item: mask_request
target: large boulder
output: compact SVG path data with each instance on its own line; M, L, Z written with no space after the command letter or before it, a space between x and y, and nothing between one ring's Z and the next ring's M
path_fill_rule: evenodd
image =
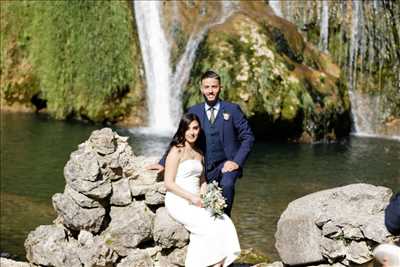
M64 227L60 225L41 225L29 234L25 242L26 256L29 262L36 265L45 266L70 267L81 267L82 265L78 255L78 242L72 238Z
M99 266L108 267L114 266L114 264L119 258L118 254L110 248L107 245L104 241L100 236L93 236L93 234L87 231L83 230L79 234L78 239L79 245L79 249L78 253L81 261L85 267L95 267Z
M153 234L155 242L160 246L164 248L179 247L183 247L188 243L189 237L189 233L181 224L177 222L170 216L165 208L159 208L156 213L154 221Z
M54 208L58 214L64 225L70 229L78 231L82 229L97 233L102 225L104 217L106 213L105 209L101 206L92 208L83 208L76 203L68 194L56 193L52 198Z
M91 149L89 145L91 145L86 143L79 145L79 149L71 154L70 159L67 163L64 169L64 174L67 184L76 191L77 191L89 197L97 199L104 199L110 194L112 190L111 186L111 182L101 175L99 162L98 161L96 152Z
M308 265L319 262L340 263L347 265L352 263L363 264L371 260L373 246L386 240L390 235L384 225L384 209L388 204L393 191L388 188L364 184L353 184L345 186L313 193L291 202L281 216L278 222L277 231L275 235L276 241L276 247L281 258L284 263L290 265L304 264Z
M112 206L110 212L111 222L102 234L103 238L105 239L107 244L111 247L120 255L126 256L128 254L128 250L137 246L142 242L151 239L154 214L143 202L136 201L125 207L120 207Z
M9 259L1 257L0 258L0 266L3 267L30 267L30 264L26 262L22 262L16 261Z

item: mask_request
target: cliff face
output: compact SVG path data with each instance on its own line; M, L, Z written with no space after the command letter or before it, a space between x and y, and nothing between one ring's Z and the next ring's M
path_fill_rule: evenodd
M212 2L200 1L163 1L159 12L170 47L171 84L179 91L173 97L183 97L183 109L202 100L199 90L199 76L210 67L222 75L224 89L222 95L224 99L239 103L251 121L256 132L261 137L300 141L330 140L350 133L350 110L354 121L355 131L370 134L400 135L400 80L399 27L400 7L389 1L346 1L338 2L324 1L274 1L269 4L265 1ZM33 1L9 1L1 5L1 97L7 104L22 103L36 110L45 110L60 120L70 117L102 122L107 121L113 122L130 120L130 124L143 124L146 115L145 84L142 60L131 1L90 2L46 1L40 3Z
M72 4L66 1L52 2L18 1L2 2L1 15L1 97L8 105L18 101L37 110L44 109L55 117L61 119L73 117L98 121L114 121L123 119L133 113L139 113L143 98L143 83L140 76L141 62L138 46L138 39L134 28L132 11L129 2L114 1L101 3L91 2L77 2Z
M400 49L400 6L393 1L382 0L368 1L310 1L275 1L275 11L298 27L305 39L330 54L333 59L342 69L343 77L354 97L352 101L352 109L355 122L355 131L370 134L377 134L400 135Z
M244 111L253 123L253 127L260 137L280 137L287 139L308 141L313 140L336 138L337 135L347 134L349 130L349 100L347 88L340 80L341 73L339 67L335 65L327 54L323 54L311 44L306 42L293 24L274 15L267 5L261 2L241 2L236 13L224 23L211 28L198 50L198 55L191 73L191 79L187 88L184 92L184 103L186 107L203 100L199 90L199 78L202 72L210 68L216 70L222 77L222 84L224 88L222 94L223 99L239 103Z

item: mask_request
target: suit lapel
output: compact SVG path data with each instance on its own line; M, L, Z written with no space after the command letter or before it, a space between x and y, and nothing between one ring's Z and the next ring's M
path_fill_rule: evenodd
M204 128L206 121L204 120L208 120L207 115L205 109L205 103L201 104L203 105L200 105L201 110L200 111L200 115L201 113L200 117L201 123L201 127Z
M216 124L217 128L219 132L219 135L221 143L223 144L224 138L223 139L224 135L223 133L224 131L224 120L223 116L225 105L224 107L224 103L221 99L220 104L220 108L217 115Z

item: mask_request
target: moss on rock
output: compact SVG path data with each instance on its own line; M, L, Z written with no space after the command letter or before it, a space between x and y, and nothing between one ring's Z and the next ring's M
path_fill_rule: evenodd
M253 128L262 136L277 136L292 140L299 140L304 131L314 140L331 138L336 130L335 126L340 126L339 117L343 122L342 127L347 129L339 133L348 132L348 116L349 104L347 89L344 84L339 82L340 71L327 55L321 53L302 39L300 34L296 32L295 26L272 15L263 3L253 3L242 8L226 22L211 29L198 51L198 56L191 73L192 78L184 94L184 105L187 107L201 101L199 86L201 73L208 69L213 69L221 75L223 90L221 94L221 98L240 104L243 110L253 123ZM313 61L311 66L306 64Z
M1 84L2 96L9 102L32 102L33 96L46 103L46 111L60 120L69 117L82 118L97 122L121 120L130 114L134 106L140 107L144 98L142 80L140 76L141 63L137 37L135 33L132 11L127 1L39 1L13 1L2 4L1 19L2 24L1 45L2 54L1 69L6 75ZM20 76L26 77L23 83L15 82ZM15 94L25 97L14 98Z

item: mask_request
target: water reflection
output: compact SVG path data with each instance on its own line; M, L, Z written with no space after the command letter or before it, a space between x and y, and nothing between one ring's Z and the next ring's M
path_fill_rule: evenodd
M257 143L252 152L246 165L244 177L239 180L233 214L233 219L236 225L243 248L253 247L259 249L276 260L277 256L274 246L274 235L278 218L290 201L309 193L351 183L364 182L389 187L396 191L400 191L400 142L385 139L352 137L343 143L306 145ZM35 116L28 114L2 114L1 165L0 171L1 177L1 206L0 251L5 251L25 257L23 243L28 233L38 225L51 223L55 216L51 204L51 197L54 193L62 191L64 187L63 168L71 152L77 149L77 145L87 139L92 131L102 127L74 122L55 121L43 116ZM130 136L129 141L136 155L161 156L170 141L168 137L162 137L140 133L132 133L128 130L117 128L119 135Z

